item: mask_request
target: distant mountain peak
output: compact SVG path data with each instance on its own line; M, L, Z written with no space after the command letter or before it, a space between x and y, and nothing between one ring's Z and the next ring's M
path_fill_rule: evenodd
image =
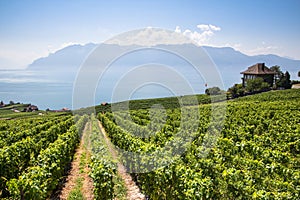
M237 73L239 77L239 72L254 64L262 62L270 67L274 65L278 65L282 67L282 70L287 70L291 72L292 78L296 78L296 71L299 71L300 61L272 54L263 55L249 56L245 54L238 51L231 47L221 47L203 46L199 47L194 45L190 43L184 43L182 44L158 44L152 47L163 48L166 46L172 46L172 48L183 48L186 53L192 53L196 48L200 48L204 49L216 65L222 72L222 69L226 69L228 74L228 69L232 70L231 74L232 73ZM92 51L97 48L98 44L92 43L88 43L84 45L78 44L71 45L57 51L55 53L49 54L49 56L37 59L32 64L28 66L28 69L35 70L49 71L54 70L61 70L61 69L77 71L81 64ZM118 48L122 48L122 46L117 44L102 44L104 48L108 48L112 51ZM136 45L129 45L138 48L144 46ZM142 59L141 57L136 59Z

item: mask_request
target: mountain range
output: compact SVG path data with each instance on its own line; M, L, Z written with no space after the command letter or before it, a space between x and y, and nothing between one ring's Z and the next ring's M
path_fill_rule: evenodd
M114 101L120 101L130 99L147 98L170 96L177 96L191 93L186 90L185 81L189 84L195 93L204 93L206 87L218 86L222 89L226 90L236 83L241 83L241 76L240 72L257 63L264 63L269 67L276 65L280 66L282 71L289 71L292 79L298 79L297 73L300 69L300 60L295 60L274 55L265 55L249 56L244 54L229 47L224 47L220 48L205 46L201 47L190 44L170 45L163 44L150 47L136 46L123 46L115 44L96 44L91 43L84 45L73 45L69 46L50 54L46 57L39 58L29 65L26 70L16 71L0 71L1 100L7 102L11 100L22 102L30 102L38 106L42 109L59 109L64 107L73 108L74 92L76 80L78 80L80 70L90 65L93 67L85 77L83 91L84 92L93 86L92 79L99 81L94 91L96 105L102 102L112 102L112 96L119 95ZM116 53L120 53L119 57L111 61L108 69L102 77L98 80L97 74L93 71L102 66L99 61L104 60L110 61ZM196 71L192 66L196 62L200 70ZM113 91L118 83L120 85L118 93ZM136 69L140 66L144 66L143 73ZM89 103L78 106L79 107L92 106L90 101ZM221 77L222 84L216 80ZM144 80L148 84L143 84ZM136 82L141 83L136 86ZM126 99L126 94L130 96ZM192 59L193 63L189 62ZM84 94L81 95L85 98Z
M150 48L164 49L168 46L168 49L182 49L185 55L192 55L198 48L204 50L215 64L225 82L225 86L228 86L240 81L240 72L257 63L264 63L269 67L276 65L280 66L282 71L288 71L291 75L292 79L297 79L297 73L300 69L300 61L271 54L267 55L263 55L249 56L233 49L230 47L211 47L207 46L197 47L191 44L182 44L178 45L157 45ZM50 74L55 72L55 77L60 77L60 74L63 74L65 79L72 81L75 77L75 75L80 67L91 52L97 48L97 44L90 43L85 45L71 45L55 52L46 57L40 58L36 60L28 66L28 70L44 72ZM163 55L159 52L149 52L145 54L142 52L122 60L122 65L132 65L141 64L149 62L165 63L172 66L179 66L178 62L168 55ZM108 49L101 55L106 57L108 53L120 50L123 47L115 44L104 44L104 49ZM135 46L135 48L143 48L140 46ZM148 59L150 56L152 59Z

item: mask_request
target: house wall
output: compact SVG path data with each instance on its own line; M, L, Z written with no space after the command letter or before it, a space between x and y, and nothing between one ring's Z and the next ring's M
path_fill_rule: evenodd
M274 75L272 74L260 75L248 74L244 74L243 79L242 77L243 85L245 88L247 85L247 80L251 80L257 78L263 78L264 82L267 82L270 86L271 87L273 86L274 82Z

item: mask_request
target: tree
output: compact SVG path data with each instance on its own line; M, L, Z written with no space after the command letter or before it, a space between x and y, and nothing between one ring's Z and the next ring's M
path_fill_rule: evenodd
M289 72L287 70L284 76L285 78L284 87L287 89L291 89L292 86Z
M14 101L10 100L12 101L9 101L10 106L11 105L14 105L15 104Z
M298 77L300 77L300 71L298 71Z
M277 84L277 87L281 87L285 89L290 89L292 85L292 83L290 79L290 75L288 71L286 71L280 79L276 84Z
M205 90L205 94L210 95L216 95L221 94L221 89L218 87L211 87L213 88L208 88Z
M280 66L276 65L274 67L273 65L270 69L275 72L276 72L275 77L274 75L275 81L274 89L275 88L281 87L278 85L278 84L284 75L285 74L281 71Z
M228 91L231 95L231 96L235 98L235 97L242 96L243 96L245 91L242 84L234 84L234 86L232 86L232 87L228 89Z
M268 83L264 82L263 78L257 78L249 80L247 82L246 90L249 92L255 92L260 91L269 90L270 87Z
M275 77L275 84L276 88L281 88L290 89L292 85L290 78L290 75L288 71L287 70L284 74L280 69L280 66L276 65L269 68L273 71L276 72ZM300 72L299 70L298 75L300 78Z
M273 66L269 69L271 70L275 72L276 72L275 77L275 82L283 76L283 72L281 71L280 66L276 65L274 66Z

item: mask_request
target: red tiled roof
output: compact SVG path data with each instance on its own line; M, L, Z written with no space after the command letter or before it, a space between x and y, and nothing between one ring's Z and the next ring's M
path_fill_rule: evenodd
M265 63L258 63L250 67L248 67L248 69L240 73L243 74L251 74L255 75L264 74L275 74L277 73L271 70L267 67L266 68Z

